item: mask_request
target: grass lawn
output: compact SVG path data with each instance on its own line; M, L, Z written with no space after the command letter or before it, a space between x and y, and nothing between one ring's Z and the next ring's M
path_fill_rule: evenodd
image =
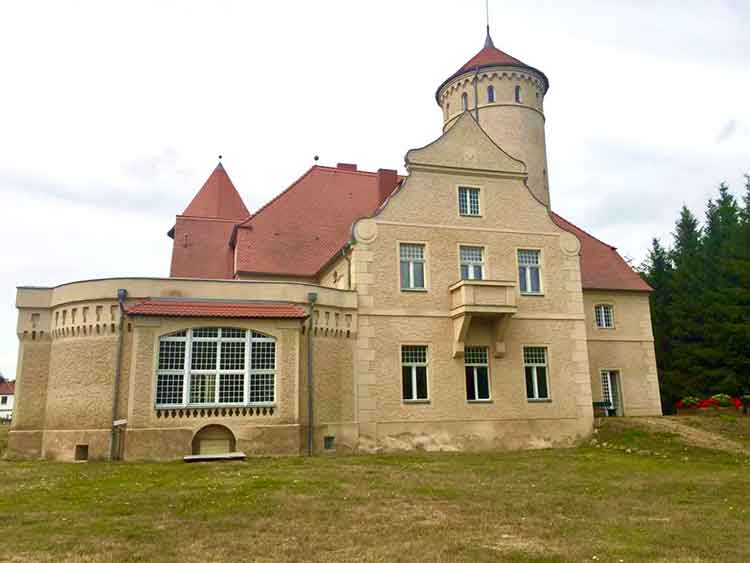
M624 422L611 420L596 435L597 444L572 449L477 455L431 454L265 459L252 459L242 463L187 464L179 463L96 463L0 462L0 523L3 547L0 556L13 561L196 561L511 561L749 561L750 553L744 539L750 535L750 508L746 500L750 484L750 464L746 456L690 447L671 433L647 431Z

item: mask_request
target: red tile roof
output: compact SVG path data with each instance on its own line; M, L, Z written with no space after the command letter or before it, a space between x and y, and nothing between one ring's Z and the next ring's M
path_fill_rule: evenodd
M448 82L465 73L479 69L495 66L514 66L532 70L541 75L545 83L545 91L549 85L546 75L537 69L526 64L514 57L496 48L490 36L488 27L487 36L484 47L457 71L444 81L438 88L436 92L436 100L441 90Z
M0 382L0 395L14 395L15 387L15 381L6 381L4 382Z
M236 225L249 217L249 213L222 164L219 163L202 187L182 214L177 217L175 225L168 234L174 239L170 275L172 277L230 279L234 277L234 255L229 243L230 238Z
M302 319L308 316L307 311L301 306L284 302L267 302L203 300L161 299L148 299L126 306L126 312L130 315L143 316L237 318Z
M358 219L372 215L402 179L394 171L381 169L377 173L357 171L353 165L344 165L334 168L315 165L286 190L259 210L237 228L233 238L236 250L236 273L267 274L300 277L313 277L350 241L352 224Z
M617 252L616 248L601 241L553 212L551 215L554 222L560 227L576 236L581 241L581 273L583 289L652 291L651 287L629 266Z
M250 215L241 198L224 168L220 162L183 213L184 216L242 221Z

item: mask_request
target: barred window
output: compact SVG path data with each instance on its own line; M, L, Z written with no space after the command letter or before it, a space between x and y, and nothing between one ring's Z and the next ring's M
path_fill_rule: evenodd
M490 392L488 351L487 347L466 347L464 355L465 363L466 392L468 401L486 401L490 400Z
M402 396L404 401L423 401L428 399L427 370L427 346L406 345L401 347L402 373Z
M595 306L595 315L597 328L614 328L614 310L612 305L608 304L599 304Z
M523 353L527 395L527 399L532 400L542 400L549 399L548 373L547 358L547 347L523 347Z
M484 249L481 247L465 246L460 246L459 252L460 256L460 275L462 280L479 280L483 279L484 260Z
M458 191L459 197L459 214L463 216L480 216L480 188L459 187Z
M540 250L522 250L518 250L519 283L521 294L541 294L541 279Z
M180 331L160 338L157 370L155 402L157 406L218 405L268 404L275 402L276 356L276 344L275 339L261 333L234 328L205 327Z
M424 252L425 248L423 244L413 244L403 243L399 245L400 269L400 282L402 290L420 290L425 289L425 261Z

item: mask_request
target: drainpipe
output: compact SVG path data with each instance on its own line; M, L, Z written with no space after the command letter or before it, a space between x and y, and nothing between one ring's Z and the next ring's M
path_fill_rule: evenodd
M347 255L347 248L345 247L341 249L342 257L347 261L348 265L347 285L348 290L352 290L352 260Z
M121 367L123 352L124 337L123 332L125 316L124 303L127 296L127 290L123 289L117 289L117 298L120 311L117 345L116 362L114 375L113 388L112 423L110 446L110 460L115 460L119 458L118 451L119 441L117 438L121 431L117 423L117 407L119 399L119 384L121 373Z
M308 396L308 434L307 439L308 455L312 457L313 451L314 411L313 413L314 401L314 396L313 360L313 335L314 321L315 303L317 299L317 293L311 292L308 297L310 308L307 355L307 374Z

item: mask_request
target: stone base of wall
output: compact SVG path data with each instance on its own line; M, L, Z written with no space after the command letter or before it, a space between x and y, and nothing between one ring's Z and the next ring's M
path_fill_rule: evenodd
M399 422L377 423L377 439L375 445L370 442L360 444L360 453L410 451L414 450L431 451L467 452L515 450L574 446L578 441L588 438L593 429L587 431L586 435L580 434L578 421L574 419L528 419L522 420L472 421L420 422Z
M359 439L359 424L353 422L348 423L322 423L314 428L313 437L313 451L317 454L353 454L357 452ZM308 426L300 426L300 432L301 454L307 454L308 442ZM332 438L331 448L326 449L326 438Z
M181 460L184 456L192 454L192 440L194 432L189 429L129 429L125 432L124 443L123 459L127 461L148 460Z
M104 429L92 429L90 430L45 430L42 445L42 457L49 460L60 461L75 461L76 446L88 446L88 460L105 460L110 458L110 447L111 431Z
M39 430L10 430L8 438L8 445L4 458L10 460L41 459L43 431Z

